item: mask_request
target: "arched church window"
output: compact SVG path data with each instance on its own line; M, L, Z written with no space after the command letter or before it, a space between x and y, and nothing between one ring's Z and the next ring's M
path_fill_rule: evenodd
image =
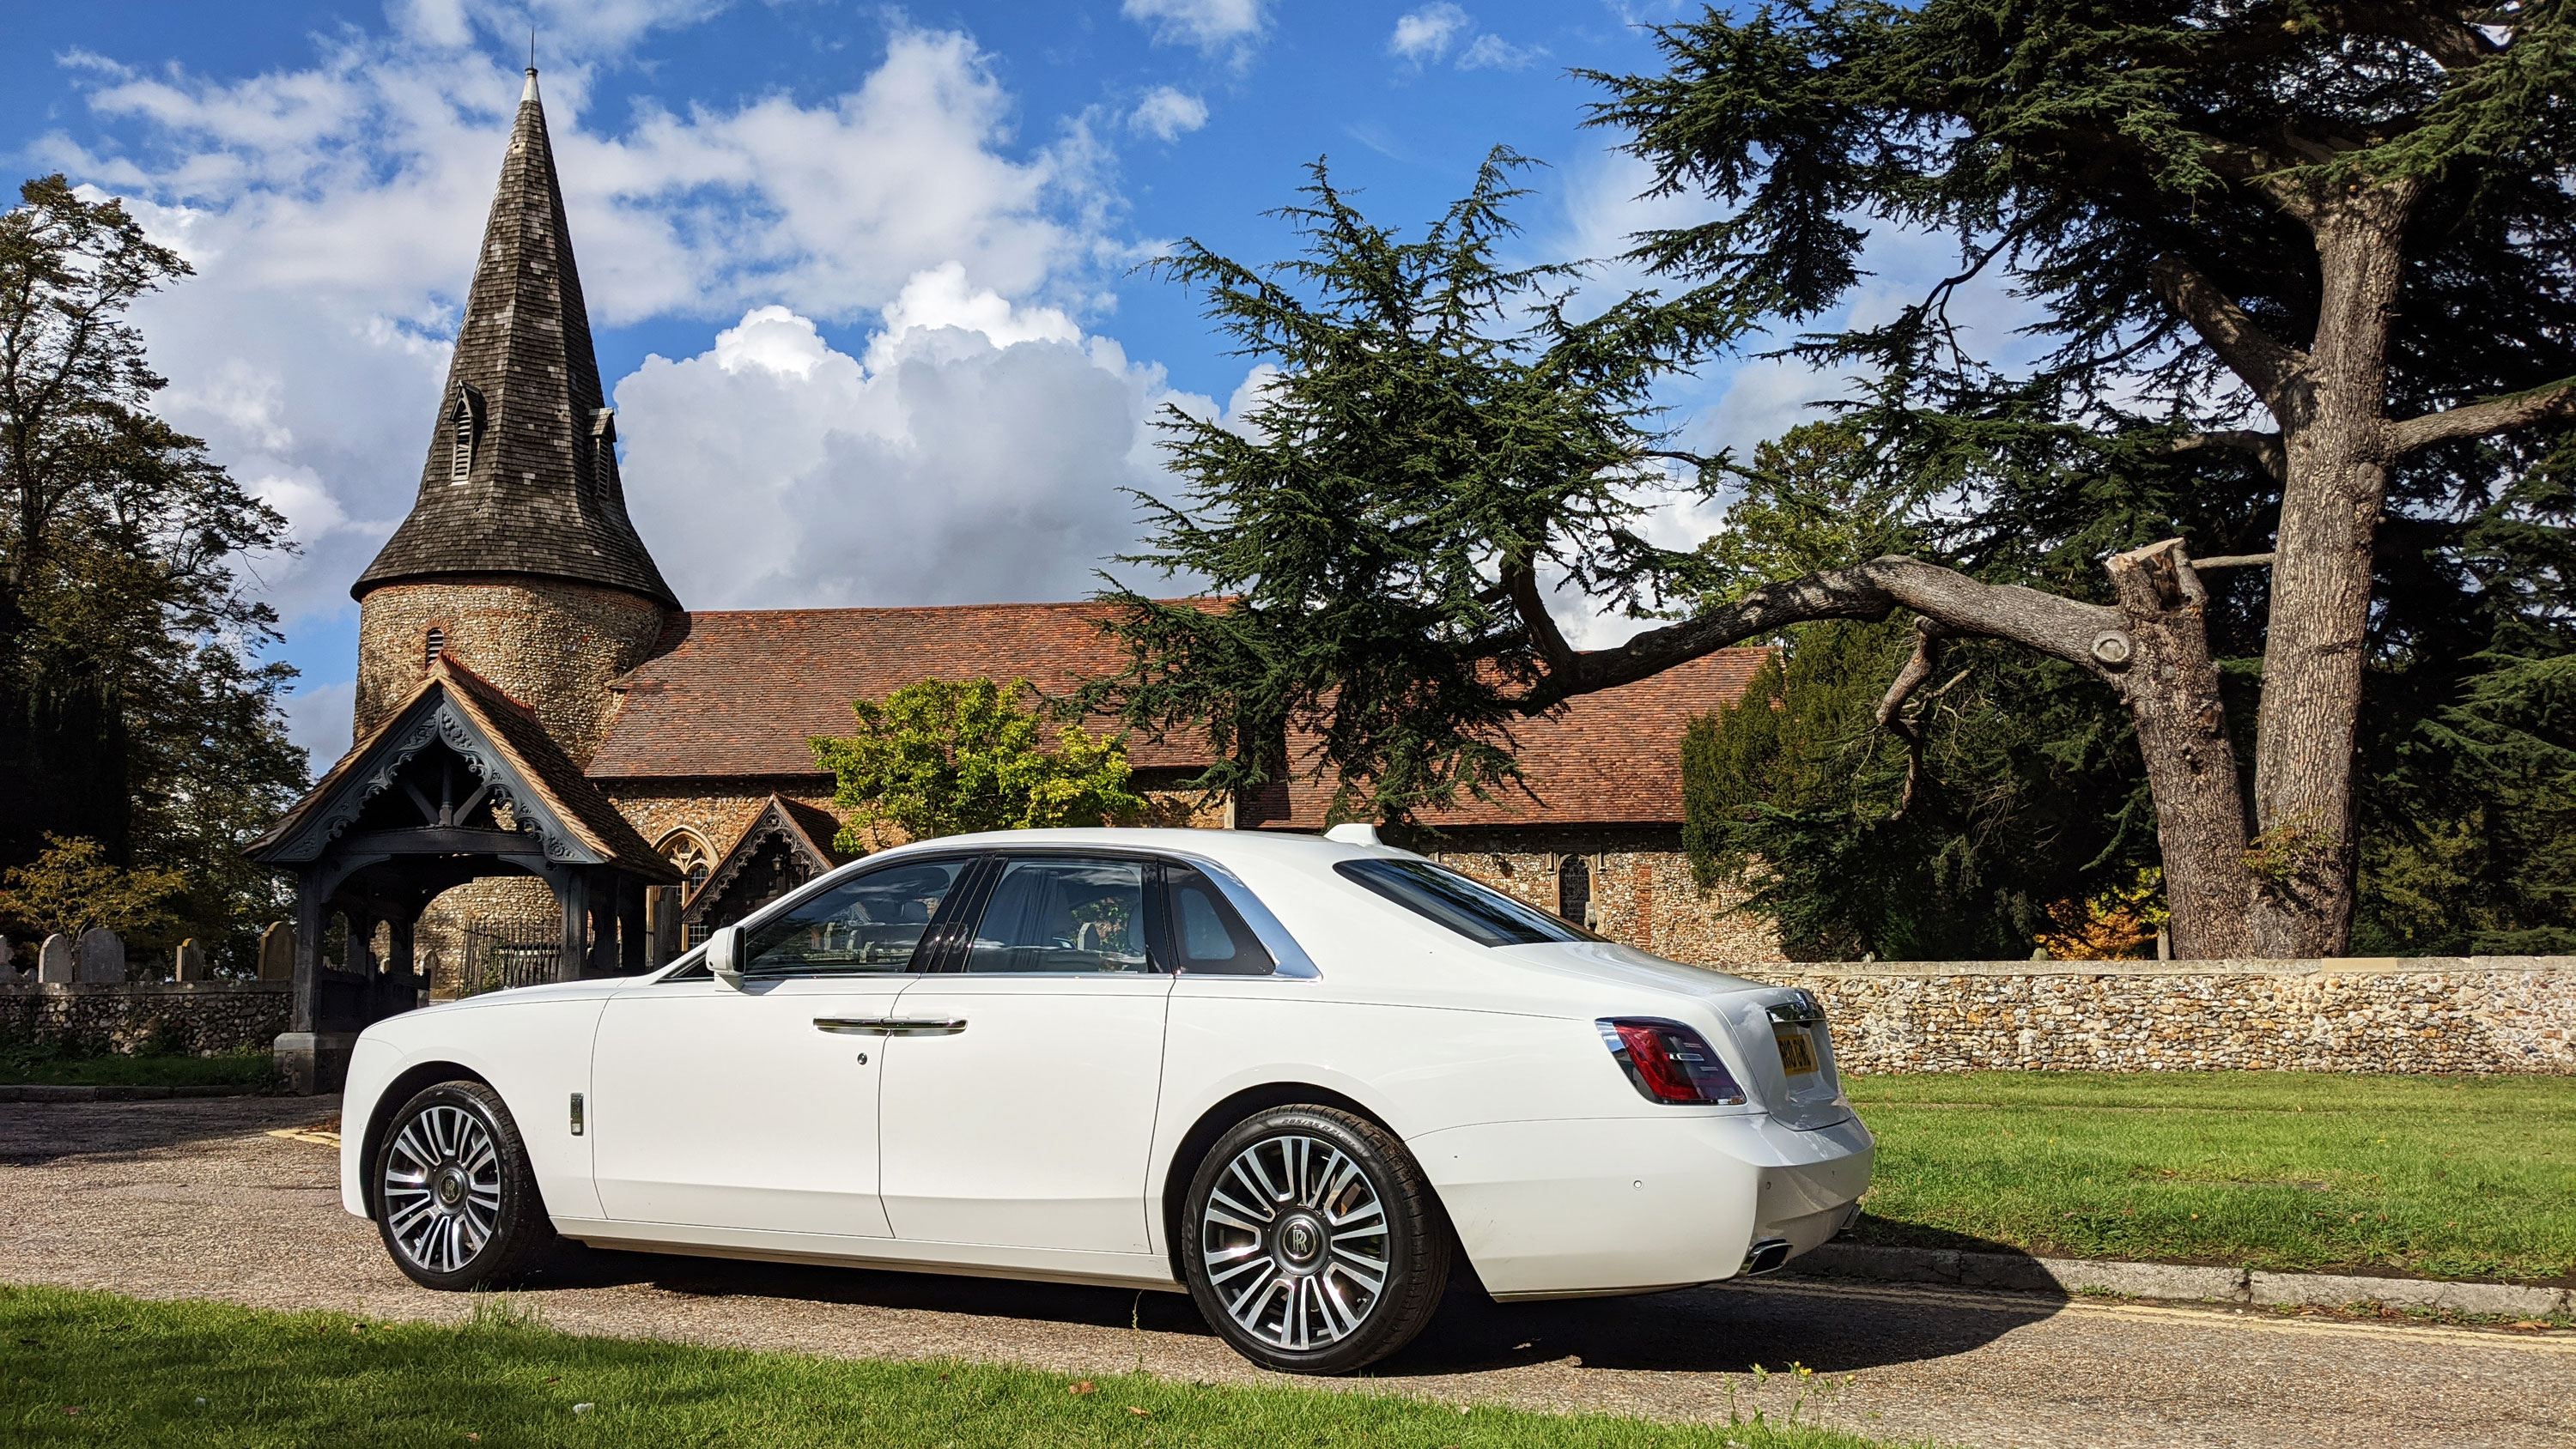
M685 892L692 897L706 881L712 871L713 855L703 841L689 831L676 831L662 842L659 853L683 875Z
M1558 870L1558 913L1562 919L1581 926L1587 926L1591 896L1591 877L1587 860L1581 856L1567 856Z
M424 643L424 669L436 664L443 654L446 643L446 637L442 629L433 627L426 631Z

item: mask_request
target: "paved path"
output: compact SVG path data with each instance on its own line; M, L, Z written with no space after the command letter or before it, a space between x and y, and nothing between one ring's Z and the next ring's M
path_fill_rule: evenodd
M1847 1383L1826 1402L1824 1419L1871 1435L1982 1447L2488 1445L2560 1449L2576 1443L2576 1339L2281 1318L2222 1310L2046 1301L2021 1295L1777 1282L1634 1299L1502 1307L1459 1303L1368 1386L1441 1400L1677 1418L1723 1418L1728 1398L1786 1406L1778 1379L1754 1398L1748 1368L1801 1363ZM207 1297L277 1308L319 1307L393 1318L456 1319L463 1300L417 1289L390 1267L370 1226L339 1211L331 1150L266 1133L330 1116L333 1100L239 1100L0 1106L0 1280L88 1286L150 1297ZM606 1253L580 1253L529 1296L549 1322L569 1330L847 1355L975 1357L1091 1374L1143 1365L1169 1377L1205 1381L1265 1379L1209 1335L1185 1299L1168 1295Z

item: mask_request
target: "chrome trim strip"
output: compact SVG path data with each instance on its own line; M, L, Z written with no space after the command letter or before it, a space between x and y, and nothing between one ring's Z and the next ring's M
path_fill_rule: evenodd
M1238 879L1229 868L1211 859L1192 853L1166 848L1159 852L1190 863L1212 879L1272 956L1275 968L1272 976L1296 979L1319 979L1322 973L1288 930L1250 888ZM1248 976L1239 979L1261 979Z
M968 1022L963 1018L815 1018L812 1025L827 1033L884 1036L954 1035L966 1029Z

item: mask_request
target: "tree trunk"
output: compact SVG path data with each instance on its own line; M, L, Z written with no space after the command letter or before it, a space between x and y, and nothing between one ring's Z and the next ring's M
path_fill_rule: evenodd
M2157 815L2172 953L2178 959L2221 959L2255 954L2246 911L2256 883L2246 863L2247 835L2242 791L2206 636L2206 592L2192 571L2179 538L2116 556L2106 562L2128 625L2130 657L2117 682L2131 709Z
M2252 953L2275 958L2335 955L2344 950L2351 922L2355 857L2352 828L2354 756L2373 580L2372 551L2386 486L2385 348L2400 281L2400 235L2418 187L2402 181L2320 200L2312 226L2321 266L2320 312L2306 364L2271 403L2283 433L2285 464L2254 767L2255 834L2249 855L2259 887L2248 906Z

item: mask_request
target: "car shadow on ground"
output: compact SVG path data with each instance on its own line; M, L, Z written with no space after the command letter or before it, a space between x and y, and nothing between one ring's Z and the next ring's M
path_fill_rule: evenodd
M1498 1304L1471 1281L1454 1285L1437 1318L1414 1344L1368 1371L1387 1378L1460 1375L1571 1360L1593 1369L1677 1372L1783 1370L1798 1364L1820 1373L1842 1373L1964 1354L2060 1310L2064 1301L2033 1294L1960 1295L1844 1294L1823 1279L1777 1278L1644 1296ZM568 1247L525 1287L538 1296L551 1289L643 1286L678 1295L846 1304L1206 1337L1214 1336L1187 1295L840 1267L760 1263Z
M38 1166L64 1158L129 1156L278 1129L336 1125L338 1097L234 1096L126 1102L24 1102L0 1106L0 1166Z

